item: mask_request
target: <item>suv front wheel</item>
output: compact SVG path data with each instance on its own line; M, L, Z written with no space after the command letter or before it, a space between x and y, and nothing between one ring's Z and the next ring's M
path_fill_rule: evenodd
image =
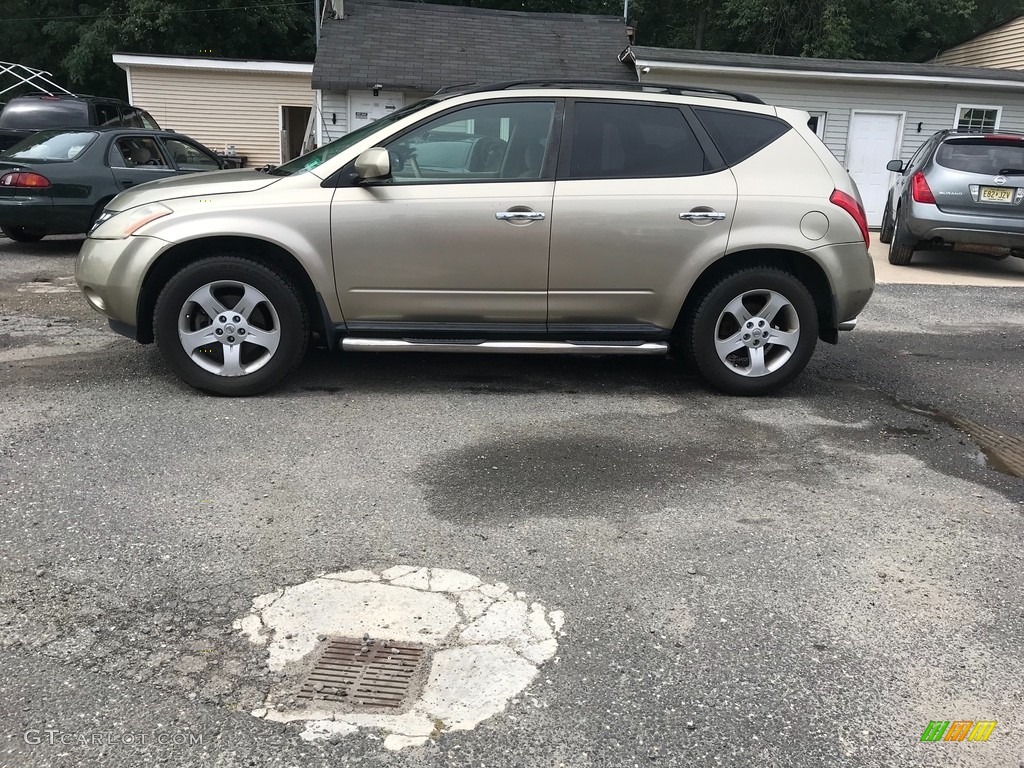
M192 263L174 275L162 290L154 311L154 333L157 344L167 363L178 376L193 387L220 395L243 396L258 394L273 387L303 358L309 337L308 313L293 285L283 276L264 265L239 256L219 256Z
M787 384L801 372L812 356L818 336L818 319L814 300L805 285L792 274L770 267L755 267L737 271L721 279L704 294L697 305L688 328L690 350L698 371L714 387L729 394L749 396L767 394Z

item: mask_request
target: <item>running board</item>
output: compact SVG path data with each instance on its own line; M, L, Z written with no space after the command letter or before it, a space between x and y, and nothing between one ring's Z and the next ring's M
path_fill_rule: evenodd
M664 342L580 342L449 340L405 340L347 337L341 340L341 348L346 351L407 352L472 352L495 353L549 354L624 355L665 355L668 351L668 344Z

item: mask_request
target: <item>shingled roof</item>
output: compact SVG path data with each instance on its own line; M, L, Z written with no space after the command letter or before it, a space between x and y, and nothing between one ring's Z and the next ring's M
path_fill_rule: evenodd
M508 11L407 2L400 0L345 0L343 19L324 21L312 76L313 88L324 90L366 89L378 84L384 88L431 91L447 85L529 78L595 78L636 81L634 70L617 61L628 41L621 17Z

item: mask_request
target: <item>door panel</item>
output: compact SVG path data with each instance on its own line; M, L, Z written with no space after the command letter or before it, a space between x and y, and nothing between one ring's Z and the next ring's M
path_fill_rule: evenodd
M543 328L546 316L546 292L553 181L526 181L515 183L392 185L338 188L332 204L332 238L339 298L348 324L356 326L361 322L401 324L422 323L537 323ZM544 219L522 223L499 220L496 214L515 209L544 213Z
M721 159L706 152L679 108L638 103L582 100L572 104L565 135L572 140L568 159L562 159L553 208L548 321L551 332L570 335L586 326L607 326L590 330L627 332L630 327L671 330L692 273L686 262L704 265L725 254L736 204L736 183L730 170L720 170Z
M163 179L177 174L176 170L171 166L164 152L152 136L127 135L119 137L111 143L108 160L116 184L119 191L147 182Z
M902 115L865 112L853 112L849 130L849 148L846 165L859 190L867 216L869 226L879 226L881 221L892 178L891 173L885 168L888 162L899 155Z
M557 181L552 225L549 310L549 325L568 324L647 324L670 330L685 290L686 260L706 264L725 253L736 204L736 185L730 171L685 178L590 181ZM724 213L724 219L703 221L679 219L690 212Z
M511 99L456 109L426 120L384 144L391 158L391 175L386 181L338 188L332 206L332 234L337 287L347 323L413 327L425 331L428 324L470 324L492 330L544 332L546 318L548 264L556 139L556 100Z

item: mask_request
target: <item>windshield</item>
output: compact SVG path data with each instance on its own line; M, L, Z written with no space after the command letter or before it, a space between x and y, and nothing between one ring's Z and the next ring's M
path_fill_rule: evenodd
M311 171L375 132L409 115L437 102L431 99L426 99L413 104L359 128L324 146L269 171L272 175L285 176Z
M97 138L98 133L91 131L43 131L32 136L15 145L1 155L6 160L37 161L57 162L73 160Z

